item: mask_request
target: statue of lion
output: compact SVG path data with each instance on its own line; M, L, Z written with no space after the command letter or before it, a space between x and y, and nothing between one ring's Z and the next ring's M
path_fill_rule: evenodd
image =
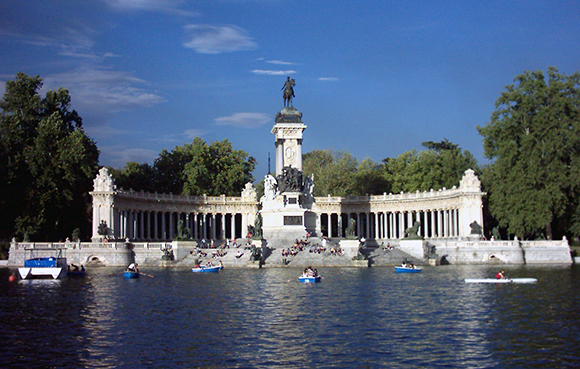
M348 239L355 239L356 237L356 221L354 218L350 218L348 222L348 225L345 231L347 240Z
M414 222L413 226L405 230L404 238L407 239L414 240L423 239L423 237L418 234L419 229L421 225L421 222L417 220L417 221Z

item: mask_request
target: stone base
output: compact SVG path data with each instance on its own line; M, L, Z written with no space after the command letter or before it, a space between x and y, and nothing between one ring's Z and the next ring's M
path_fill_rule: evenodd
M358 267L370 267L370 263L369 260L353 260L353 266Z
M414 257L418 259L423 259L424 257L424 250L423 246L424 244L424 240L401 240L399 246L401 250Z

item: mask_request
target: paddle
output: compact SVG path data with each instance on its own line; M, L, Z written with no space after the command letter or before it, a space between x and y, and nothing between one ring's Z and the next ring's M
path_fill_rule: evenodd
M139 273L141 274L151 278L155 278L153 277L155 276L147 274L142 272Z

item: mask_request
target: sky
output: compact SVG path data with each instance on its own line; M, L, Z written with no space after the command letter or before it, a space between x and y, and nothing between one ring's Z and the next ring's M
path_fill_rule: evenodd
M129 161L152 164L163 148L170 151L200 137L208 143L228 139L235 149L242 149L259 161L253 176L259 182L268 171L268 154L275 170L274 117L284 107L281 89L288 75L296 80L294 106L303 113L304 131L303 152L328 149L347 151L360 160L368 157L377 162L414 149L423 150L422 142L448 140L473 154L480 164L485 164L482 141L476 127L488 124L497 98L514 77L526 71L546 70L551 65L567 76L580 69L580 1L501 0L471 1L219 0L192 1L180 0L1 0L0 5L0 91L4 92L6 81L13 80L18 72L40 76L44 83L41 93L63 87L69 90L73 107L83 119L83 127L100 149L100 165L121 168Z

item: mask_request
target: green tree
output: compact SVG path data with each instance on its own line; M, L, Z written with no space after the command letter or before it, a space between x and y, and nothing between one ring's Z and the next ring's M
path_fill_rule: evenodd
M65 239L76 228L80 228L88 234L90 226L90 200L88 192L92 189L93 179L98 169L98 150L93 140L88 137L82 128L82 121L76 111L70 109L71 98L67 90L60 88L56 91L48 91L44 99L39 96L38 91L42 86L42 80L37 76L31 77L19 72L15 80L6 82L6 91L0 103L0 166L4 178L0 190L1 223L0 228L0 238L7 239L13 236L24 238L28 236L48 240Z
M382 165L374 161L369 158L365 158L358 164L354 181L354 194L359 195L376 195L391 192L391 187L384 175Z
M142 164L135 162L127 162L124 168L120 170L109 167L108 170L115 180L115 184L118 188L131 189L137 191L154 192L156 191L155 182L154 168L146 163Z
M183 170L184 184L183 189L183 193L187 195L204 195L217 196L223 194L230 196L239 196L244 188L246 183L254 181L252 173L255 168L256 163L255 159L242 150L234 150L231 143L227 139L213 142L209 145L198 136L192 143L188 145L188 152L191 153L192 160L187 163Z
M256 165L255 159L242 150L234 150L231 143L226 139L214 142L209 145L198 136L190 143L175 147L172 151L163 149L153 165L130 162L121 170L110 169L117 186L138 191L192 195L201 195L218 196L224 194L230 196L239 196L244 188L246 183L253 182L252 172Z
M577 72L569 76L560 74L556 68L550 67L547 72L547 79L542 71L526 72L515 77L515 84L508 85L497 100L490 121L485 127L476 127L484 139L484 155L494 161L486 168L483 178L486 189L489 193L490 211L501 227L523 239L528 239L541 232L549 238L569 232L580 234L579 219L572 214L580 214L578 198L580 186L580 111L579 90L580 76Z
M335 196L345 196L354 193L356 171L358 163L357 159L349 153L345 151L319 150L314 150L303 155L303 174L306 176L314 175L315 186L314 191L314 196L325 196L329 194Z
M404 192L427 191L431 189L451 188L458 185L466 170L471 168L477 172L478 166L475 158L468 150L462 151L458 145L451 143L446 139L440 142L427 141L422 144L428 149L420 152L413 150L405 152L396 158L388 158L383 160L386 179L394 193Z

